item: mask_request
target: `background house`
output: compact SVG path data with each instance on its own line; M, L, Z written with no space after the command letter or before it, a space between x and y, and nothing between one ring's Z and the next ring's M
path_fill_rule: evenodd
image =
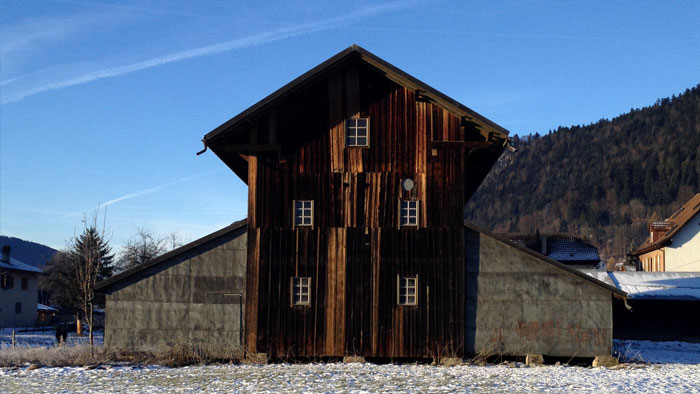
M568 266L579 269L592 269L597 267L601 261L597 248L584 240L570 233L537 233L508 233L502 234L502 236L519 245L521 245Z
M358 46L351 46L205 135L203 142L245 182L249 187L245 332L245 349L275 357L303 356L430 357L440 354L460 357L483 350L507 354L533 353L586 357L610 354L612 346L611 297L625 293L540 255L463 223L464 206L508 144L506 130Z
M10 257L11 250L9 246L3 246L0 261L0 327L24 327L36 325L37 317L38 287L38 277L41 272L39 269L12 258Z
M700 271L700 193L698 193L667 219L659 222L650 222L648 227L650 236L638 249L630 253L639 259L639 269L645 271L655 271L684 272Z

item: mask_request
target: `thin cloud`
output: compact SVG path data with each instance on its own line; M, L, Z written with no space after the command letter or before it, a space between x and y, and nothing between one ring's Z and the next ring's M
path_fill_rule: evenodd
M160 191L170 186L215 173L223 171L221 170L215 170L181 178L170 182L138 191L126 194L103 203L99 204L99 208L106 208L109 206L125 200L136 198L142 196ZM65 219L71 217L84 215L83 212L72 212L64 215L61 219Z
M113 199L101 204L102 207L107 207L118 202L156 192L173 185L188 181L197 178L221 171L220 169L212 171L181 178L174 181L153 187L145 189L140 191L127 194L117 198Z
M184 60L262 45L292 37L314 33L340 27L359 18L372 16L410 7L420 3L420 0L402 1L380 5L365 7L344 15L310 23L274 30L253 35L226 42L178 52L131 64L94 71L60 81L42 85L15 93L3 98L2 103L16 102L28 97L44 92L91 82L102 79L119 76L146 69Z

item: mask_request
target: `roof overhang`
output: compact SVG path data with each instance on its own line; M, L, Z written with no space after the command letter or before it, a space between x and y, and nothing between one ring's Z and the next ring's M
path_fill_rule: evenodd
M259 117L264 115L266 111L283 103L292 92L310 85L349 62L358 60L372 67L397 84L413 91L419 96L421 101L427 101L435 103L462 118L462 121L472 123L484 137L483 146L468 147L477 150L491 150L489 156L495 156L494 163L502 152L509 140L508 131L490 120L389 63L357 45L353 45L344 50L295 79L234 117L230 119L206 134L202 140L206 148L211 148L214 153L236 173L247 184L247 162L244 156L230 152L223 136L232 137L246 130L246 125L250 125ZM271 150L280 149L275 146L261 146L256 149ZM464 142L474 144L480 141Z

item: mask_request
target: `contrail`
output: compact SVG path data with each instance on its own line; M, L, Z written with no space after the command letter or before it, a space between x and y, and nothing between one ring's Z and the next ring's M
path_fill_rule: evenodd
M181 178L170 182L131 193L115 198L104 203L99 204L100 208L105 208L118 202L156 192L173 185L188 181L189 180L219 172L223 170L214 170L203 173ZM72 212L64 215L61 219L65 219L69 217L82 215L84 213L76 212Z
M181 178L174 181L153 187L149 188L136 192L127 194L117 198L113 199L101 204L103 208L121 201L137 197L155 192L163 189L167 187L193 179L204 176L221 171L220 169L212 171Z
M293 37L332 29L358 18L371 16L409 7L422 2L419 0L399 1L376 6L366 7L342 16L286 28L260 33L226 42L178 52L135 63L117 67L109 68L87 73L68 79L39 86L12 94L2 100L4 104L18 101L43 92L91 82L98 80L122 75L174 62L261 45Z

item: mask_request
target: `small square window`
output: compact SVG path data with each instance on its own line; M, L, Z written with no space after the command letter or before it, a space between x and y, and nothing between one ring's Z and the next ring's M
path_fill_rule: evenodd
M419 206L418 201L414 201L400 200L400 210L399 214L401 226L417 226L418 224Z
M24 277L21 280L21 290L27 290L28 288L28 278Z
M345 123L346 139L346 146L356 146L365 147L369 145L369 123L368 118L355 118L351 119L347 119Z
M311 277L292 277L292 305L310 305L310 301Z
M309 200L305 200L303 201L295 201L294 218L294 222L295 226L311 226L313 222L313 201Z
M22 312L22 303L20 302L16 302L15 307L15 313L19 314L20 313Z
M397 301L398 305L417 305L418 297L418 276L412 277L397 277L398 281L398 297Z

